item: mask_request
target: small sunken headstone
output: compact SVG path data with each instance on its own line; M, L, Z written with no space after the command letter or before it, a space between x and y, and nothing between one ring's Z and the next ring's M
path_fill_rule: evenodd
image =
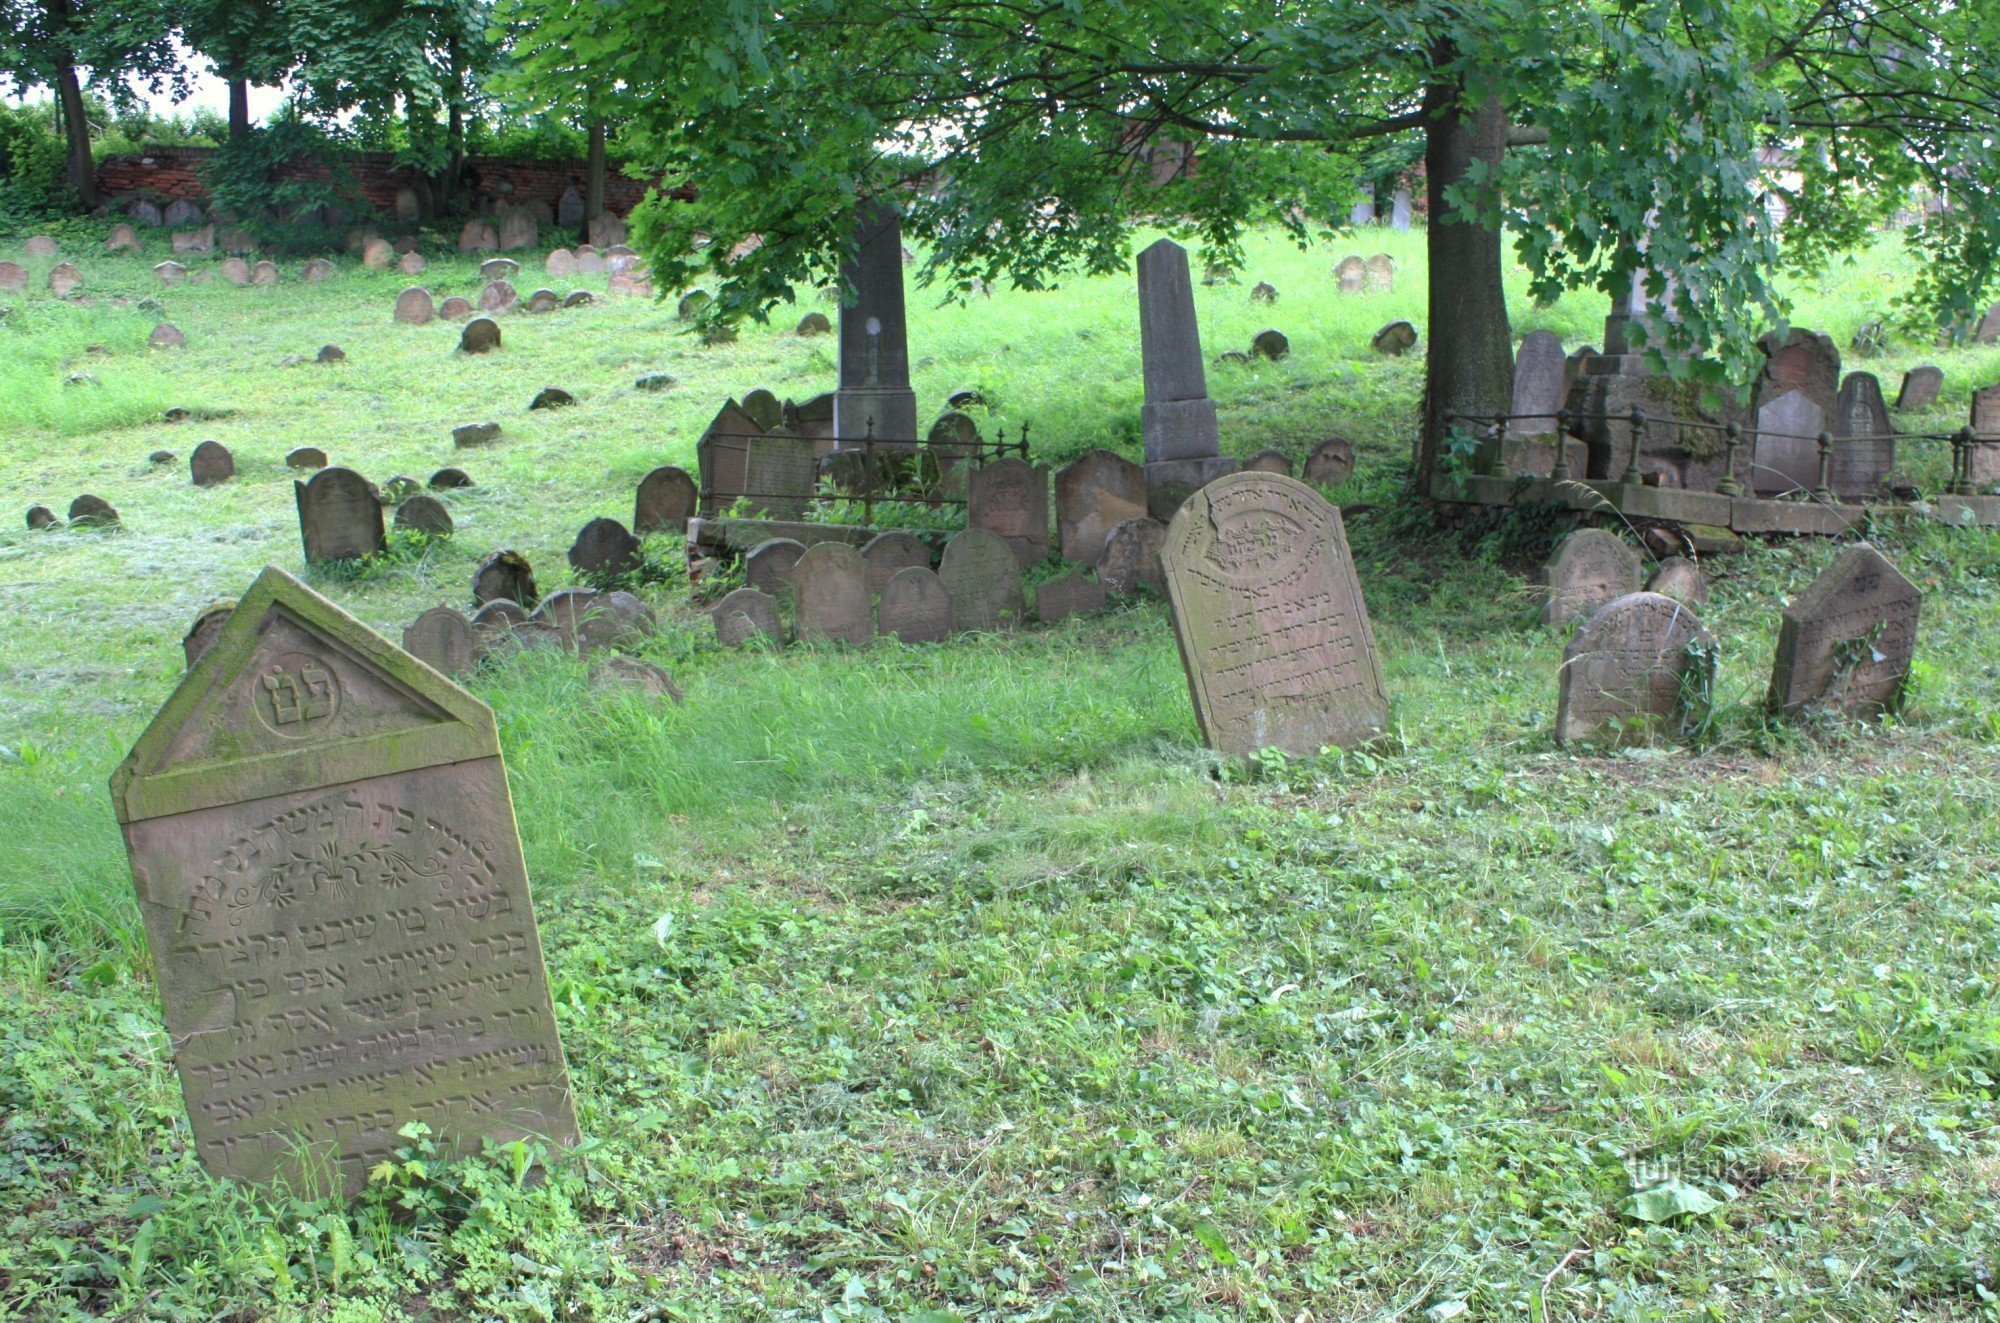
M670 389L677 383L677 379L666 373L649 373L634 380L634 388L643 392L656 393Z
M421 274L427 269L427 259L420 253L413 251L402 254L397 263L397 268L400 273L407 276L413 276Z
M305 263L301 270L301 278L308 283L320 283L334 274L337 268L331 260L320 258L314 258Z
M329 460L325 451L319 447L303 446L288 452L285 458L286 465L291 468L317 470L327 467Z
M392 245L380 237L367 240L364 244L362 254L363 265L371 269L385 269L392 265L396 256Z
M469 221L462 229L457 243L460 253L469 253L477 251L494 251L498 249L498 236L491 224L480 220Z
M687 521L695 512L697 489L693 478L682 469L672 466L663 466L648 473L639 485L635 501L633 531L641 536L662 532L685 533Z
M194 448L190 457L191 481L198 487L215 486L233 477L235 472L233 456L227 447L213 440L205 440Z
M576 256L567 248L558 248L549 253L545 261L545 274L552 277L573 277L578 271Z
M532 292L526 303L526 310L531 314L545 314L557 311L561 305L561 297L551 290L546 288L539 288Z
M1001 536L1024 568L1046 560L1048 552L1048 470L1014 456L1008 456L971 471L967 489L967 518L969 527L986 529Z
M74 498L67 510L67 521L70 525L84 527L110 527L120 524L119 513L109 502L93 494L86 493Z
M1682 556L1670 556L1659 563L1647 581L1645 591L1669 597L1692 607L1700 607L1706 603L1710 591L1706 576L1694 562Z
M1691 608L1671 598L1647 591L1622 596L1600 607L1569 642L1561 668L1556 733L1557 742L1601 741L1619 744L1643 742L1662 732L1678 736L1687 722L1701 715L1694 709L1704 701L1714 665L1713 640Z
M501 281L510 281L518 274L520 267L518 262L510 258L492 258L482 263L479 268L480 279L488 282Z
M1913 369L1905 374L1895 405L1895 409L1915 411L1929 408L1937 403L1945 377L1942 369L1934 365L1925 364Z
M267 568L111 779L198 1158L213 1176L318 1189L328 1173L352 1195L406 1142L398 1129L421 1119L448 1155L479 1151L482 1143L536 1138L569 1149L578 1135L494 719L488 708L280 571Z
M1275 286L1268 282L1259 282L1250 292L1251 301L1264 304L1275 304L1278 298L1278 292Z
M581 575L596 579L609 578L636 572L642 564L641 541L615 519L601 517L586 523L568 552L569 563Z
M541 389L533 398L528 408L532 411L566 407L575 403L575 396L560 387L548 386Z
M983 528L967 528L950 539L944 550L937 573L951 601L956 629L990 631L1015 627L1025 621L1026 605L1020 562L1004 538Z
M815 337L831 333L833 329L831 321L824 313L817 311L810 311L802 317L795 330L797 336L805 338Z
M261 260L253 265L251 276L251 285L259 287L269 287L278 285L281 281L281 273L276 263L268 260Z
M1617 535L1602 529L1586 528L1573 531L1560 540L1542 572L1543 604L1541 619L1544 626L1563 626L1593 613L1608 602L1637 591L1641 569L1637 552Z
M108 253L115 253L140 250L140 240L133 226L127 223L121 223L113 226L104 243L104 250Z
M463 469L448 466L435 471L429 478L427 485L433 491L464 489L476 485L470 477Z
M495 312L509 310L518 302L518 293L512 284L505 280L494 280L483 287L478 300L478 307L483 312Z
M1174 625L1200 728L1211 749L1243 755L1268 747L1307 757L1328 746L1350 748L1379 738L1387 728L1388 702L1369 620L1338 510L1305 484L1274 474L1240 473L1218 479L1192 495L1172 521L1161 556Z
M605 262L603 256L597 250L585 248L578 248L576 253L577 275L592 275L603 274L605 270Z
M170 323L163 322L155 326L149 335L149 345L154 348L181 348L186 346L186 337L179 329Z
M496 598L480 604L471 617L471 623L479 633L484 644L489 648L529 622L529 614L517 602L507 598Z
M57 298L66 298L85 283L82 272L72 264L66 262L59 264L51 270L48 279L48 288Z
M1166 525L1147 515L1122 522L1112 529L1097 567L1100 580L1109 591L1120 596L1134 596L1142 585L1156 592L1165 592L1166 583L1160 557L1166 541Z
M869 592L880 594L885 590L889 579L902 569L913 567L929 569L931 559L930 549L922 539L904 530L886 530L870 539L861 549L860 553L867 567Z
M315 356L316 361L323 364L329 364L345 361L347 355L338 345L326 344L319 349Z
M470 354L482 354L501 346L501 331L497 323L488 317L480 316L468 322L461 333L460 352Z
M436 317L436 308L431 293L425 287L412 285L399 292L394 304L393 319L397 323L415 325L427 325Z
M622 654L606 654L595 658L589 669L589 679L593 689L617 689L637 692L656 698L666 698L676 703L683 702L682 692L669 673L655 662Z
M810 546L793 569L792 580L797 634L801 639L866 644L874 635L867 567L857 550L846 543L827 541Z
M1372 337L1371 346L1378 353L1388 356L1400 356L1415 347L1418 339L1416 330L1407 320L1397 320L1386 325Z
M807 549L803 543L787 538L771 538L757 544L744 556L744 575L746 584L770 594L776 595L791 591L794 570Z
M563 296L562 307L567 309L591 305L594 301L594 297L588 290L576 289Z
M0 261L0 292L17 293L24 291L28 281L28 273L25 267L11 261Z
M502 435L502 426L498 422L486 421L455 426L452 430L454 446L461 448L475 447L488 444L498 441Z
M163 216L164 224L170 227L181 227L201 224L204 219L204 214L200 206L186 199L177 199L167 206Z
M205 607L196 617L182 640L186 669L190 670L210 648L237 605L236 599L221 599Z
M171 236L172 250L177 253L201 253L212 252L215 246L216 231L214 226L206 226L193 230L175 230Z
M766 592L754 587L741 587L725 595L710 612L719 643L727 647L740 647L755 641L783 647L784 633L777 600Z
M320 470L309 480L295 482L295 495L306 561L310 562L356 559L380 553L386 546L381 503L365 478L347 468L331 467Z
M1853 714L1877 713L1894 706L1910 671L1923 595L1869 543L1858 543L1843 550L1820 576L1784 609L1768 701L1771 708L1792 714L1816 707Z
M1054 624L1072 615L1088 614L1103 610L1107 601L1107 590L1102 582L1091 580L1072 572L1057 579L1040 584L1035 591L1036 616L1043 624Z
M568 649L580 651L584 649L584 632L588 621L601 610L604 594L592 587L565 587L552 592L533 613L532 621L546 628Z
M1364 259L1356 255L1350 255L1337 264L1334 272L1339 293L1362 293L1366 280L1366 265Z
M251 268L243 258L231 256L227 258L220 264L219 273L223 279L236 286L241 287L249 285L251 280Z
M627 227L623 219L606 211L588 221L588 238L591 244L600 249L623 245L627 238Z
M1364 265L1364 290L1368 293L1392 293L1395 264L1389 255L1379 253L1367 259Z
M422 490L422 486L413 476L406 474L399 474L392 477L383 484L377 498L386 506L397 505Z
M188 268L177 261L163 261L153 268L156 277L164 284L172 286L181 284L187 279Z
M480 633L462 613L446 604L427 609L403 630L402 649L442 674L452 676L468 674L476 665L483 647Z
M607 283L607 292L613 295L623 295L637 297L650 297L654 291L650 278L641 270L613 270ZM734 329L724 325L709 328L705 336L705 343L725 343L735 339Z
M54 257L59 250L57 242L49 236L35 235L25 241L24 250L28 256L36 258Z
M408 496L396 507L394 525L397 529L415 532L433 538L450 537L454 531L454 522L448 509L434 497L419 493Z
M442 319L457 320L472 316L476 310L471 301L461 296L449 296L438 305L438 314Z
M58 519L50 509L43 505L37 504L29 507L26 513L26 523L29 530L40 531L60 525Z
M877 612L876 634L885 637L893 637L905 644L934 643L946 640L954 629L955 615L952 599L939 575L926 566L904 566L893 573L884 584Z
M514 550L500 550L489 554L476 567L472 585L472 595L475 607L503 599L531 610L540 599L530 563L524 555Z
M1291 459L1283 452L1276 449L1265 449L1257 453L1243 463L1241 471L1263 472L1291 476Z
M1060 552L1063 558L1094 567L1101 561L1112 529L1130 519L1146 517L1147 491L1144 468L1112 452L1093 449L1055 475L1056 513Z
M1267 329L1254 336L1249 353L1254 358L1259 357L1274 361L1287 357L1290 351L1289 340L1283 333L1273 329Z

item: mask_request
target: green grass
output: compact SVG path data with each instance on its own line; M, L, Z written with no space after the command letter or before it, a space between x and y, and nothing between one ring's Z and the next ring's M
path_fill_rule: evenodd
M1302 253L1260 238L1238 286L1196 290L1210 355L1276 325L1295 345L1285 363L1211 371L1232 453L1353 437L1364 467L1336 496L1376 508L1351 526L1396 712L1390 748L1253 776L1202 751L1161 607L936 648L722 654L681 591L651 588L666 625L646 649L687 691L680 707L589 687L578 663L539 653L476 678L500 723L588 1153L538 1186L512 1180L507 1157L405 1169L356 1207L214 1183L195 1164L104 778L181 675L180 635L199 608L271 563L300 568L286 450L310 442L377 479L461 463L481 485L449 496L459 537L366 574L312 581L391 637L425 605L461 600L481 553L519 546L553 587L573 532L594 515L628 516L632 487L653 464L683 463L720 398L760 385L801 398L831 386L830 345L769 328L705 349L662 308L626 301L507 323L502 353L459 361L452 328L391 325L398 276L349 270L323 287L155 289L145 259L82 258L94 301L64 308L31 294L0 320L0 493L12 509L95 491L122 509L123 532L0 533L0 1312L35 1318L1421 1318L1848 1319L1996 1318L2000 985L1999 535L1925 528L1882 537L1926 598L1916 689L1900 718L1877 726L1771 723L1760 710L1779 610L1832 556L1826 543L1769 544L1712 565L1721 711L1701 748L1593 756L1550 743L1561 638L1537 628L1527 575L1558 526L1520 516L1455 536L1427 532L1398 501L1421 365L1373 359L1367 335L1425 307L1418 235ZM926 407L971 384L1054 460L1099 443L1136 453L1140 391L1131 286L1121 278L940 308L912 290L917 389ZM1902 260L1885 246L1797 292L1799 321L1845 340L1888 303ZM1971 386L2000 378L2000 352L1899 345L1873 368L1889 383L1927 357L1949 372L1945 403L1910 426L1957 426ZM1403 263L1393 296L1330 294L1333 262L1381 247ZM1672 1173L1720 1206L1648 1223L1630 1197ZM237 452L238 478L206 492L187 484L186 452L211 435ZM1517 314L1576 343L1599 332L1595 298ZM158 298L191 346L153 354L138 297ZM453 454L449 426L493 417L508 431L497 447ZM434 264L435 292L471 291L472 262ZM527 413L544 384L576 392L577 408ZM282 366L334 341L347 364ZM681 379L664 395L631 389L650 370ZM227 415L169 427L170 405ZM1248 303L1259 278L1282 291L1275 309Z

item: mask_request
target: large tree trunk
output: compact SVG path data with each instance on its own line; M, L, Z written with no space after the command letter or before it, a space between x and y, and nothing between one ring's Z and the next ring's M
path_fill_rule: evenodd
M248 95L249 87L248 80L240 77L231 77L228 83L228 135L231 142L241 142L249 136L251 126Z
M447 166L437 192L437 207L442 212L455 205L465 165L465 116L464 95L465 73L461 43L455 36L447 43L452 79L448 100L447 149Z
M94 162L91 151L90 130L76 67L65 51L57 67L55 81L66 146L66 179L84 208L95 208L99 201ZM49 31L60 41L67 41L70 14L68 0L43 0Z
M438 214L437 196L432 180L423 167L425 157L423 140L432 127L422 116L417 100L413 97L406 97L406 121L415 164L411 172L412 179L411 186L417 200L420 221L427 224L435 220Z
M588 242L591 223L604 213L604 204L606 165L606 133L604 121L597 115L589 119L587 135L587 155L583 239Z
M1427 90L1428 129L1426 163L1429 210L1428 245L1429 286L1427 371L1422 430L1417 458L1420 489L1425 491L1440 460L1445 436L1455 426L1475 431L1476 426L1452 416L1504 414L1511 404L1513 367L1510 329L1502 277L1502 241L1492 183L1481 190L1479 219L1458 219L1445 194L1465 181L1472 162L1483 162L1489 180L1497 181L1506 145L1507 117L1498 97L1488 96L1468 113L1460 108L1461 89L1455 84L1441 84Z

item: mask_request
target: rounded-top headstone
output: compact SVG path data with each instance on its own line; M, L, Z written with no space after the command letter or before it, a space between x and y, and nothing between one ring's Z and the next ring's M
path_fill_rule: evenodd
M315 472L309 480L295 482L295 493L304 550L308 563L365 558L383 551L385 544L381 505L375 490L358 472L340 467L328 467Z
M398 271L407 276L413 276L423 273L427 268L427 259L419 252L411 251L403 254L397 262Z
M288 467L300 469L315 470L325 468L329 462L327 454L323 449L313 446L306 446L293 449L285 457Z
M569 392L559 387L547 386L537 392L528 406L530 410L544 410L567 407L575 403L575 397Z
M433 490L452 490L473 487L473 481L464 470L450 466L439 469L431 475L427 485Z
M402 648L438 672L449 676L462 675L471 671L477 663L482 650L480 633L464 615L452 607L441 605L424 611L403 631Z
M511 283L503 279L497 279L490 282L482 289L478 301L479 308L485 312L504 311L513 307L518 301L518 293Z
M1705 575L1693 561L1681 556L1671 556L1660 562L1647 581L1646 591L1674 598L1692 607L1700 607L1706 603L1709 593L1709 587Z
M362 258L364 265L372 269L384 269L392 265L396 256L392 245L380 237L367 240L363 245Z
M1681 734L1688 720L1701 715L1690 707L1708 690L1715 659L1713 639L1690 607L1667 596L1635 591L1598 607L1567 645L1560 670L1556 738L1559 743L1594 740L1620 744L1646 741L1658 733Z
M25 240L24 249L28 256L39 258L54 257L59 250L56 240L47 236L37 235Z
M1284 452L1274 449L1266 449L1258 452L1243 463L1241 471L1263 472L1291 476L1291 460Z
M677 315L684 320L692 319L706 310L712 301L712 296L704 289L694 289L681 297L677 304Z
M940 577L926 566L905 565L891 574L882 588L878 608L877 631L881 636L893 637L906 644L933 643L947 640L955 625L953 602Z
M562 301L562 305L565 309L592 305L594 297L589 291L581 289L575 289L566 294Z
M448 296L438 307L438 316L448 320L457 320L471 316L476 310L472 302L462 296Z
M488 259L479 266L479 273L483 281L510 281L519 273L520 265L515 259L501 257Z
M437 538L450 537L454 531L454 522L448 509L434 497L422 494L407 496L397 507L394 520L395 528L423 534L428 537Z
M1013 627L1025 621L1026 601L1020 563L1004 538L985 529L968 528L957 534L946 544L937 573L951 599L956 629L990 631Z
M488 600L479 605L470 622L484 634L505 633L528 622L529 614L519 603L509 598L500 597Z
M251 269L248 263L240 257L230 256L220 264L219 271L222 277L230 283L240 287L249 285L251 278Z
M416 325L426 325L435 318L436 310L432 295L429 290L421 286L412 285L400 292L395 301L393 319L397 323Z
M1150 517L1143 516L1120 523L1111 530L1098 569L1099 580L1113 593L1130 597L1142 586L1164 593L1165 583L1160 557L1166 538L1166 525Z
M308 260L301 269L301 277L308 283L320 283L334 274L337 268L331 260L320 258Z
M26 512L26 524L29 529L38 531L57 526L59 522L53 512L44 505L37 504L30 506Z
M866 565L855 548L845 543L826 541L809 547L793 569L792 580L797 635L802 639L826 640L856 644L866 643L874 633Z
M316 361L323 364L335 363L345 361L347 354L338 345L328 344L322 346L316 353Z
M1260 282L1251 290L1250 297L1253 302L1268 304L1274 304L1279 296L1276 287L1268 282Z
M1415 346L1418 338L1415 328L1407 320L1397 320L1386 325L1372 337L1371 344L1376 352L1389 356L1400 356Z
M194 485L204 487L217 485L234 476L235 468L232 454L225 446L213 440L204 440L193 449L190 458L191 478Z
M186 340L184 333L170 323L163 322L155 326L149 335L149 345L154 348L180 348L185 346Z
M586 247L578 249L576 255L577 275L592 275L603 274L605 270L605 261L601 254L594 249Z
M164 214L158 204L148 199L139 199L130 206L127 213L135 223L157 228L165 224Z
M11 261L0 261L0 292L18 293L25 290L28 280L28 273L25 267Z
M113 226L104 243L104 250L108 253L115 253L139 250L140 244L135 228L128 223L121 223Z
M744 577L747 585L774 595L790 591L794 569L807 550L804 544L790 538L771 538L757 544L744 556Z
M281 281L281 272L276 263L268 260L260 260L252 267L251 282L253 286L264 287L277 286Z
M642 563L640 540L615 519L601 517L588 522L579 533L568 554L569 563L579 574L593 578L609 578L629 574L639 569Z
M930 548L923 540L908 531L891 529L876 535L861 547L861 555L867 566L870 591L879 595L884 591L890 578L904 568L917 567L928 569L931 563Z
M565 248L559 248L552 251L545 260L545 274L554 277L567 277L577 274L577 259L571 251Z
M1542 624L1560 626L1590 615L1606 603L1637 591L1641 569L1637 551L1616 534L1604 529L1588 528L1573 530L1559 542L1542 572L1542 586L1544 593Z
M1307 482L1323 486L1336 485L1352 475L1355 460L1353 443L1341 438L1331 438L1318 445L1307 459L1302 476Z
M544 314L554 312L561 307L561 298L554 291L546 288L538 288L530 294L526 302L526 310L532 314Z
M831 321L824 313L817 311L810 311L802 317L796 328L796 334L801 337L814 337L830 333L833 329Z
M72 264L65 262L59 264L51 270L48 279L48 287L53 294L60 298L66 298L85 283L82 272Z
M220 599L203 608L196 616L182 640L186 668L190 670L210 648L235 609L236 599Z
M463 254L478 251L494 251L498 249L498 236L492 225L480 220L471 220L462 228L458 242L458 248Z
M109 502L92 494L78 495L70 504L67 514L67 523L87 527L115 525L120 522L118 512Z
M461 334L460 351L469 354L481 354L501 346L501 331L499 326L492 318L481 316L468 322Z
M1266 329L1256 335L1253 339L1250 352L1253 357L1261 357L1274 361L1284 358L1290 353L1289 339L1283 333L1273 329Z
M530 609L540 600L530 563L524 555L514 550L498 550L483 558L476 567L472 588L475 605L483 605L498 599L505 599Z
M781 647L785 640L777 599L757 588L745 586L734 590L723 597L712 610L711 614L718 640L724 647L739 647L758 642Z
M744 395L740 403L741 410L767 433L781 426L783 422L783 407L777 396L766 388L755 388Z
M641 535L665 532L684 533L688 520L695 512L698 486L690 475L678 467L663 466L648 473L639 485L636 497L633 531Z

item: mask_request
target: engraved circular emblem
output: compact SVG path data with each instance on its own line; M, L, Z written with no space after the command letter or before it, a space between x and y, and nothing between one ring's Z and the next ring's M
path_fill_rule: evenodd
M1214 502L1209 512L1215 535L1204 556L1217 575L1232 586L1247 587L1286 578L1312 554L1315 542L1306 525L1294 513L1267 503L1273 494L1254 490L1226 493Z
M303 739L319 733L338 712L342 690L336 675L326 659L292 651L274 658L259 670L253 690L253 701L258 717L269 731L285 739Z

